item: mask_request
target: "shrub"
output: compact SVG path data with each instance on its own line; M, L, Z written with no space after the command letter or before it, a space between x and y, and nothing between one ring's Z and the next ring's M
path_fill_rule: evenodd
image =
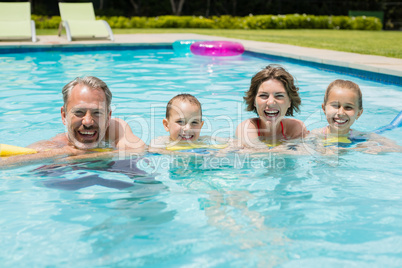
M60 16L56 16L50 17L38 15L31 15L31 19L35 21L36 28L41 29L58 29L61 20Z
M333 29L353 29L352 25L353 23L353 18L351 18L347 16L333 16L332 19L332 25L331 25Z
M107 21L111 28L131 28L130 19L126 17L120 16L114 16L110 17L102 16L101 17L97 17L97 19L101 19Z
M131 17L130 22L130 27L128 28L146 28L147 24L147 18L145 17Z
M355 17L352 24L352 29L359 30L381 30L382 28L382 24L379 18L373 17L369 17L361 16L359 17Z
M262 15L242 17L234 17L227 15L218 17L214 16L211 18L205 18L201 16L162 16L149 18L145 17L133 17L129 18L121 16L114 16L108 17L102 16L97 18L107 21L112 28L206 28L229 29L340 29L363 30L381 30L382 26L381 22L378 18L361 16L362 17L334 16L322 16L291 14L286 15ZM35 20L37 29L57 29L60 22L60 16L49 17L45 16L32 15L32 19Z
M189 28L213 28L214 26L214 21L211 19L209 19L201 17L193 17L189 22Z
M213 28L220 29L243 29L244 27L244 19L240 17L233 17L229 15L224 15L219 17L217 16L213 16L212 19L215 23L213 26Z

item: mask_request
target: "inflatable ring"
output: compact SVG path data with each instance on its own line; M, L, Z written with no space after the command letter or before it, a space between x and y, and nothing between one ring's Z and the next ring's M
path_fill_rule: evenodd
M178 40L174 42L173 41L172 46L174 51L178 54L190 54L191 52L190 47L193 43L201 41L199 40Z
M37 151L33 149L22 147L4 144L0 144L0 157L4 157L16 155L33 154L37 153Z
M229 145L227 144L213 144L215 145L207 144L189 144L187 145L179 145L167 146L166 149L172 151L181 151L185 150L202 149L222 149L227 147Z
M244 46L240 43L236 42L224 41L199 41L191 44L190 49L192 53L196 55L207 56L216 56L220 57L227 56L235 56L240 55L245 52Z

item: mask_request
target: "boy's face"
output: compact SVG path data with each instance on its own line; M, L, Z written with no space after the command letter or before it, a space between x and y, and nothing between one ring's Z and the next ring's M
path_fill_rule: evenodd
M170 111L170 114L168 118L163 119L163 123L165 130L169 132L171 141L195 141L199 138L201 129L203 124L200 107L196 105L186 101L174 101Z

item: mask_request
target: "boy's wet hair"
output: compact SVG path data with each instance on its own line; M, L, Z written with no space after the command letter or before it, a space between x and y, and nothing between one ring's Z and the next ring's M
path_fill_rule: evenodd
M355 83L351 81L347 80L337 79L329 84L329 86L328 86L324 96L324 106L326 105L329 95L330 91L335 87L344 88L349 89L356 93L358 97L358 105L360 110L363 109L362 98L362 93L358 85Z
M285 69L278 65L273 64L267 66L262 70L252 77L250 87L246 94L243 98L247 105L246 110L251 111L257 112L255 105L255 99L257 95L259 89L262 84L266 81L274 79L282 83L290 100L291 105L286 112L285 116L293 116L294 111L299 112L299 108L301 101L298 91L299 90L295 83L293 76Z
M168 119L170 115L170 112L173 106L174 101L185 101L198 106L200 110L201 115L202 117L202 111L201 104L198 100L197 98L190 94L182 93L184 94L179 94L172 98L168 103L166 107L166 118Z

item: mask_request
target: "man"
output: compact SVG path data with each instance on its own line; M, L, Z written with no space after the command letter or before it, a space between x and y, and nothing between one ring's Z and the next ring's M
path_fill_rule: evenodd
M128 149L143 151L145 147L145 143L141 139L134 135L129 125L123 120L116 118L111 119L111 106L112 94L106 84L98 78L90 76L81 78L77 78L72 81L63 87L62 91L64 104L61 108L61 115L63 123L67 129L67 133L60 134L48 141L43 141L32 144L28 147L41 151L51 148L59 148L68 146L83 150L109 147L121 150Z
M145 144L141 139L134 135L130 127L124 120L116 118L111 118L111 106L112 94L106 84L98 78L90 76L81 78L77 78L72 81L63 87L62 91L64 104L61 108L61 115L63 123L67 129L67 133L60 134L49 140L41 141L32 144L27 147L37 150L37 154L13 157L7 162L14 163L20 160L23 162L52 157L58 155L73 155L82 154L93 151L118 149L119 151L124 150L128 152L142 152L145 148Z

